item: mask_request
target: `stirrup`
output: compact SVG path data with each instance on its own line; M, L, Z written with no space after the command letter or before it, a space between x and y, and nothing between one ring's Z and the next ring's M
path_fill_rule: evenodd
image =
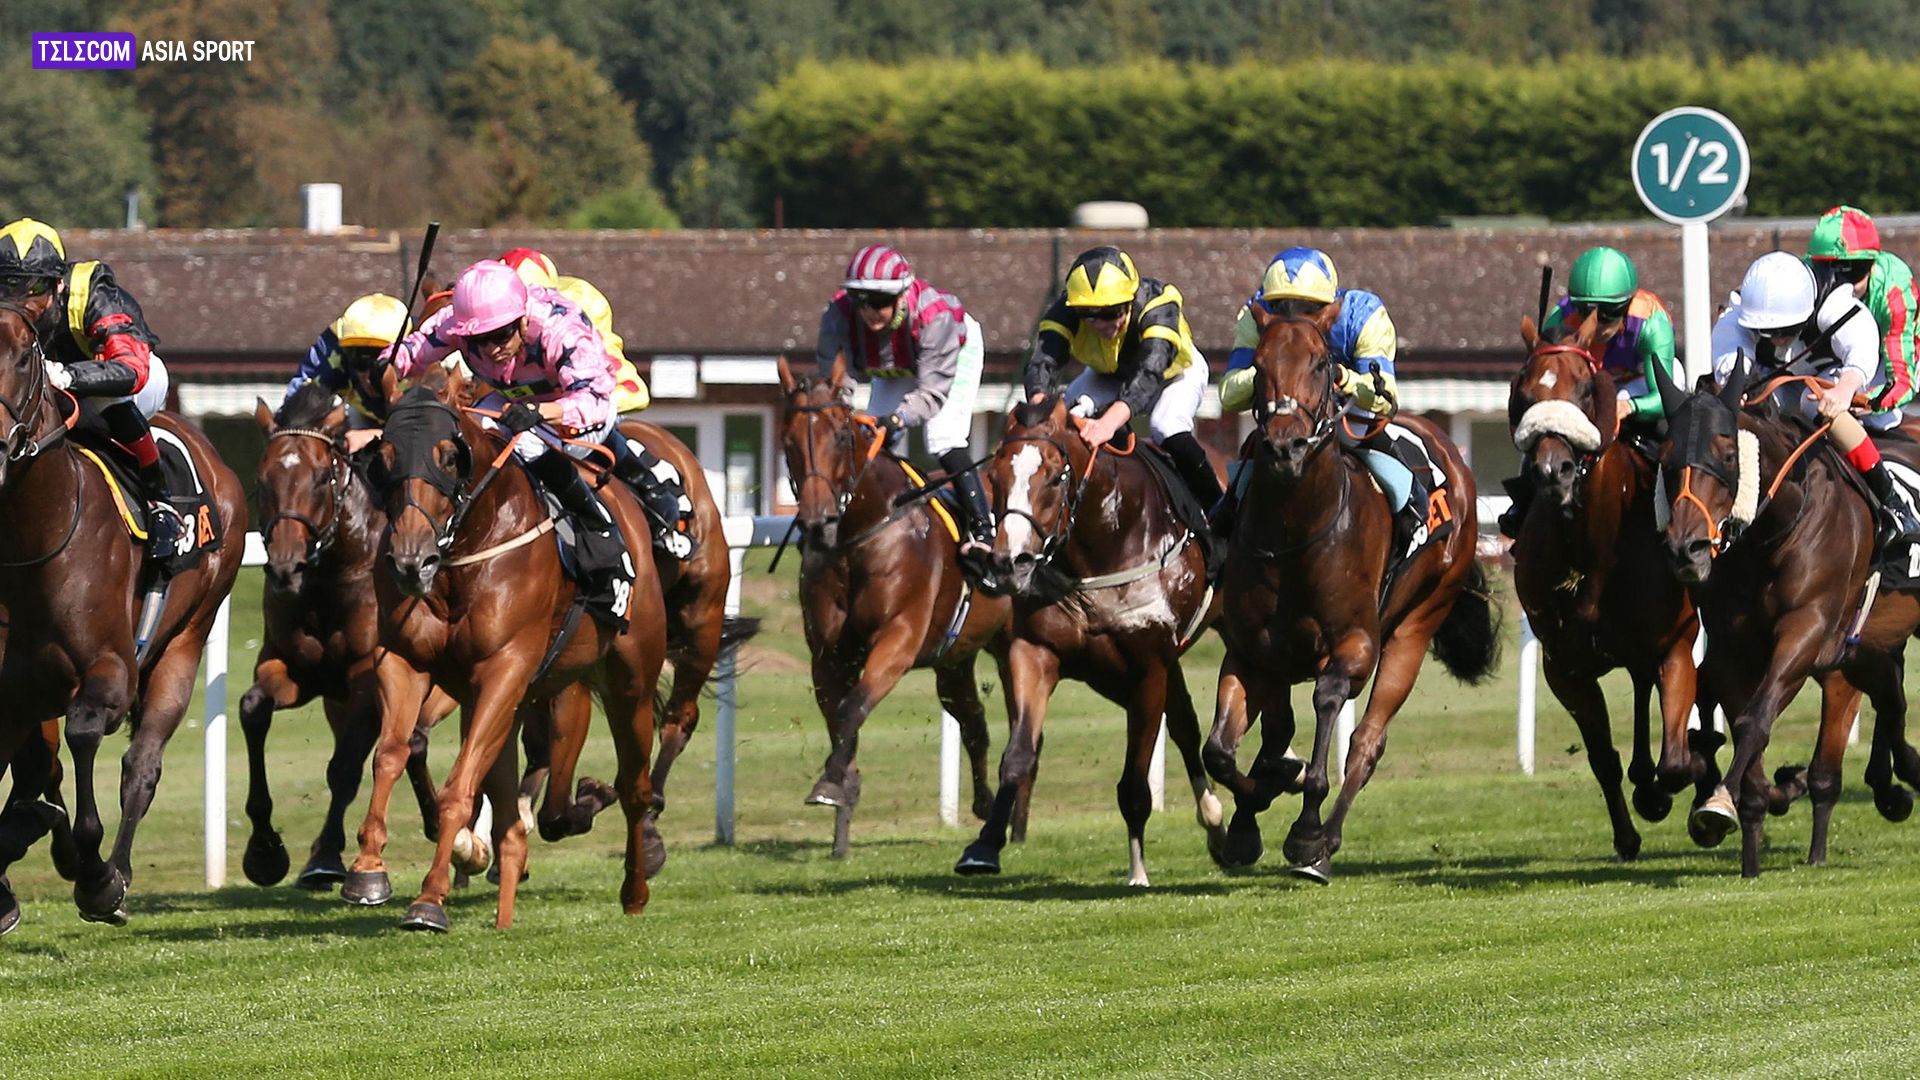
M149 557L155 559L171 558L177 551L180 541L185 532L185 520L171 503L162 497L148 500L149 545L148 549Z

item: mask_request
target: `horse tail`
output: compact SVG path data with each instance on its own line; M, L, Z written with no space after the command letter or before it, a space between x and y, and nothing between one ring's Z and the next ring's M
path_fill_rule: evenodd
M1456 679L1472 684L1482 683L1493 673L1500 651L1501 610L1493 597L1483 565L1477 559L1472 562L1467 579L1451 610L1431 641L1431 651Z
M762 621L759 617L749 616L728 616L724 618L721 637L721 647L743 644L756 636L762 628Z

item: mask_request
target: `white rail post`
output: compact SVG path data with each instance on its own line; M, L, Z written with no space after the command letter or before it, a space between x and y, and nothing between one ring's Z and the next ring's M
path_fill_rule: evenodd
M1167 738L1165 719L1163 715L1150 762L1148 777L1153 811L1161 811L1165 810L1165 781Z
M943 706L939 713L940 743L939 766L939 804L940 820L943 825L956 827L960 825L960 785L961 757L960 734L957 720Z
M1516 727L1517 763L1524 774L1533 775L1535 771L1537 676L1541 646L1524 614L1521 623L1521 644L1519 664Z
M730 642L722 648L716 664L715 751L715 839L718 844L733 845L735 838L735 789L737 692L736 645ZM745 552L732 535L735 529L728 527L730 574L724 609L727 618L738 616Z
M206 679L205 684L204 777L203 781L205 877L209 888L223 887L226 877L227 845L226 826L227 804L226 777L228 696L227 680L230 619L230 599L223 599L218 609L205 646Z
M1336 723L1335 742L1332 755L1332 760L1329 764L1330 779L1335 783L1344 782L1344 770L1356 722L1354 701L1350 698L1342 704Z

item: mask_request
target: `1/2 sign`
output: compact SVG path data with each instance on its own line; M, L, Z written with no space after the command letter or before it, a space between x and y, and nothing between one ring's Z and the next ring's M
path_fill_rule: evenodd
M1631 173L1636 190L1646 207L1659 218L1678 224L1710 221L1730 209L1743 193L1750 175L1748 146L1738 128L1724 115L1703 107L1683 106L1658 115L1642 131L1633 148Z

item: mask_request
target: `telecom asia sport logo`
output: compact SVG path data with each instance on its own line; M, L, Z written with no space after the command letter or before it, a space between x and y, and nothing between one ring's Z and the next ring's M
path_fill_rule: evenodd
M252 58L255 40L206 40L150 39L140 43L134 34L126 32L90 32L86 33L34 33L33 38L32 68L48 70L131 70L141 63L164 62L249 62Z

